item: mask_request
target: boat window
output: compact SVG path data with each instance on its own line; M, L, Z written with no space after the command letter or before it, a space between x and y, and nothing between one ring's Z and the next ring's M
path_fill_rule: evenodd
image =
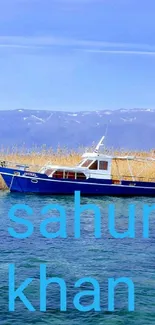
M77 179L86 179L86 175L82 173L77 173Z
M58 170L54 172L53 177L54 178L63 178L63 171L60 171Z
M102 170L108 170L108 162L106 161L100 161L99 164L99 169Z
M82 165L82 164L84 160L82 159L78 164L78 166Z
M48 177L53 171L53 169L47 169L45 172L45 173Z
M92 160L88 160L90 159L86 160L81 166L83 167L87 167L94 161Z
M65 171L65 178L68 179L75 179L75 172Z
M97 170L98 168L98 161L97 160L95 161L90 165L89 169L93 170Z

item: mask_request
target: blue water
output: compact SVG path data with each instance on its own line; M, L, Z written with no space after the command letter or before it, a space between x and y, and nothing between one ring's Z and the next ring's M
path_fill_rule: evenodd
M81 198L81 204L92 203L96 204L100 209L102 217L102 239L95 239L94 234L94 218L92 213L88 212L81 216L81 239L74 239L74 205L73 197L54 197L56 198L33 196L29 195L11 194L7 192L0 192L0 215L1 219L0 232L0 324L38 324L73 325L92 324L96 325L103 324L108 325L121 324L144 325L155 324L155 213L150 216L150 239L143 239L143 229L142 210L143 204L154 204L154 198L111 198L107 197L101 198ZM56 203L65 207L67 216L67 239L46 239L40 234L39 227L43 217L40 212L41 208L49 203ZM77 280L86 276L90 276L96 279L100 285L101 295L101 312L93 312L83 313L76 310L73 304L73 299L78 290L73 287ZM21 203L26 204L33 208L34 214L28 218L34 223L35 228L32 236L24 240L13 239L9 234L7 230L9 226L13 226L8 217L8 212L12 205ZM39 265L44 262L47 266L47 278L55 276L63 278L67 286L67 312L60 312L59 297L59 289L54 285L49 285L47 292L47 312L43 313L39 311ZM15 263L15 272L16 288L28 277L34 277L32 284L24 292L35 308L36 312L28 312L21 301L17 299L15 305L15 312L8 312L8 269L10 263ZM114 203L116 208L117 231L126 231L128 224L128 205L133 202L136 207L136 239L115 239L109 234L108 225L108 203ZM111 277L117 278L122 277L129 277L133 280L135 287L135 312L128 312L127 307L127 289L123 286L117 287L115 301L115 312L108 312L108 278ZM57 225L48 227L48 231L57 230ZM22 226L16 226L16 231L26 231Z

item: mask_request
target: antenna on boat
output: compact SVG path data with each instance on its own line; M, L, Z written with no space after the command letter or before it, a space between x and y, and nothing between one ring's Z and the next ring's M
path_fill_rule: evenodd
M104 145L103 142L105 138L105 136L102 136L102 137L96 147L94 151L94 153L98 153L98 152L100 148L100 147Z
M94 153L98 153L99 150L101 146L104 146L104 142L103 144L105 137L106 139L106 137L108 130L108 126L110 125L107 124L105 132L105 133L104 137L103 135L96 147L94 151ZM110 121L111 123L111 120Z

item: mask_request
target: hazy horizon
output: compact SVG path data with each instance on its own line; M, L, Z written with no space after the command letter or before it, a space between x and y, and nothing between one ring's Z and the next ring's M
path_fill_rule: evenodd
M136 110L147 111L155 111L155 108L139 107L138 108L134 107L130 108L125 108L122 107L113 109L104 108L96 109L94 108L93 110L88 108L89 109L80 109L80 108L76 110L63 109L41 108L42 109L34 108L18 108L2 109L0 108L1 113L3 110L4 112L9 111L33 111L33 110L37 112L37 111L41 111L58 112L75 113L82 112L86 112L109 111L132 111Z

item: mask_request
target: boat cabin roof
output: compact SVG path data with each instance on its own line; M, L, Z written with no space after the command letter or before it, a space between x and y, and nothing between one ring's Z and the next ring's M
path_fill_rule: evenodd
M95 153L96 152L91 153L87 152L89 153L84 153L82 156L82 158L86 158L84 159L88 158L91 159L89 158L96 159L112 159L112 156L107 155L103 154Z

